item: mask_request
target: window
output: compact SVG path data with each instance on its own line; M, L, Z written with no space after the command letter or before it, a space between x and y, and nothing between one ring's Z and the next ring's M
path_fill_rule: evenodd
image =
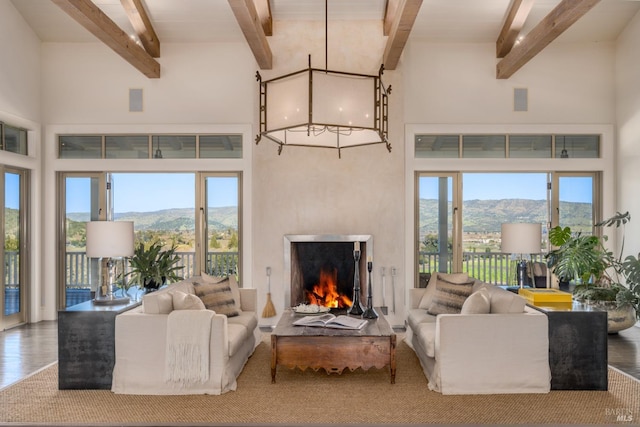
M509 158L552 158L552 139L551 135L511 135L509 138Z
M240 212L240 202L241 174L236 172L216 173L211 172L187 173L118 173L95 172L91 173L61 173L61 200L64 211L59 262L59 291L61 304L65 307L90 299L99 282L99 265L86 258L86 222L98 220L133 221L136 245L160 241L165 249L175 245L182 269L176 273L186 279L203 271L220 277L235 273L240 281L241 250L242 246Z
M600 154L599 150L600 138L598 135L555 135L555 157L560 158L599 158Z
M459 152L459 135L417 135L415 142L415 157L421 157L426 158L430 157L435 158L456 158L460 157Z
M572 173L546 172L525 173L519 172L482 173L474 172L416 172L415 229L415 283L423 285L425 276L434 272L465 272L477 279L494 284L513 284L515 280L515 270L511 254L503 253L501 249L501 224L515 222L542 223L542 253L530 255L532 261L544 262L544 255L548 250L547 225L569 226L574 230L592 234L593 226L600 216L598 185L600 174L592 172Z
M97 159L102 158L102 137L93 135L63 135L59 137L59 157L63 159Z
M106 158L118 158L122 159L126 158L133 159L140 159L149 158L149 138L145 135L131 135L113 136L109 135L105 137L105 146Z
M164 135L134 134L132 135L58 135L58 142L59 158L66 159L163 159L230 158L242 159L242 134Z
M462 144L463 148L462 153L462 157L467 158L498 158L505 157L506 147L506 136L502 135L463 135L462 140Z
M557 158L569 159L574 158L600 158L600 135L553 135L549 134L537 135L514 134L506 135L474 135L416 134L414 140L415 158Z
M23 155L27 155L28 140L27 136L28 134L27 130L5 124L5 123L0 122L0 142L3 150Z

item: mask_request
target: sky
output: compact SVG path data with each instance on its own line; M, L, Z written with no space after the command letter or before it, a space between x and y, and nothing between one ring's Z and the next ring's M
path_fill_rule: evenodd
M168 173L164 174L150 173L114 173L114 213L135 212L151 212L171 208L194 208L195 204L194 195L195 173ZM463 173L463 200L480 199L484 200L518 198L524 198L534 200L546 200L546 173ZM210 207L237 206L238 189L236 177L215 177L208 180L208 199ZM571 177L561 179L560 197L562 201L579 202L592 202L592 180L588 177ZM67 212L89 212L90 179L86 178L67 179ZM420 179L420 198L435 198L436 190L435 181L428 177ZM8 178L7 189L12 184Z
M114 187L114 213L137 212L150 212L172 208L195 208L195 173L168 173L164 174L146 173L113 173ZM208 201L210 207L237 206L238 191L237 178L233 177L215 177L208 179ZM67 178L67 212L90 212L90 178Z
M13 173L5 173L5 207L15 209L19 209L20 193L20 175Z
M463 184L463 200L493 200L519 198L534 200L547 200L547 173L462 173ZM592 202L592 179L588 177L567 177L560 180L560 197L561 201L578 202ZM432 177L423 177L420 181L420 198L434 198L437 190L436 182L431 180Z

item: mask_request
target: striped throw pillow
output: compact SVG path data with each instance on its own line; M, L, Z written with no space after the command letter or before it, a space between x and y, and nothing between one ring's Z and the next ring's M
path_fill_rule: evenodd
M444 314L456 314L460 313L465 300L471 295L474 281L462 282L454 282L447 280L440 275L437 276L436 289L431 304L428 309L428 313L433 315Z
M218 314L223 314L230 318L239 315L230 285L229 278L225 278L215 283L209 282L194 282L194 289L196 294L202 301L207 309L215 311Z

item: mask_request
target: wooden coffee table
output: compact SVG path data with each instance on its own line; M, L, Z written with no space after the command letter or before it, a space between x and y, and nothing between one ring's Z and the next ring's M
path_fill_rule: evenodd
M361 330L350 330L319 327L296 326L291 323L302 316L289 309L285 311L271 335L272 352L271 357L271 369L272 383L275 383L277 365L304 370L310 368L316 371L321 368L328 372L341 374L345 368L352 370L360 368L366 371L372 367L380 369L389 366L391 383L395 384L396 362L396 336L389 324L382 314L378 319L371 319ZM380 309L376 311L381 313Z

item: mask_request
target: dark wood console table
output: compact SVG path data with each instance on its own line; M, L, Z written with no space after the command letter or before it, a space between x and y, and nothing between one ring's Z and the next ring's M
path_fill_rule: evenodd
M58 311L58 341L59 389L111 389L113 368L115 363L115 317L119 314L138 306L141 302L131 302L127 304L113 305L96 305L91 300Z
M572 310L530 306L548 315L549 341L549 360L551 372L551 390L608 390L608 345L607 312L574 301Z

